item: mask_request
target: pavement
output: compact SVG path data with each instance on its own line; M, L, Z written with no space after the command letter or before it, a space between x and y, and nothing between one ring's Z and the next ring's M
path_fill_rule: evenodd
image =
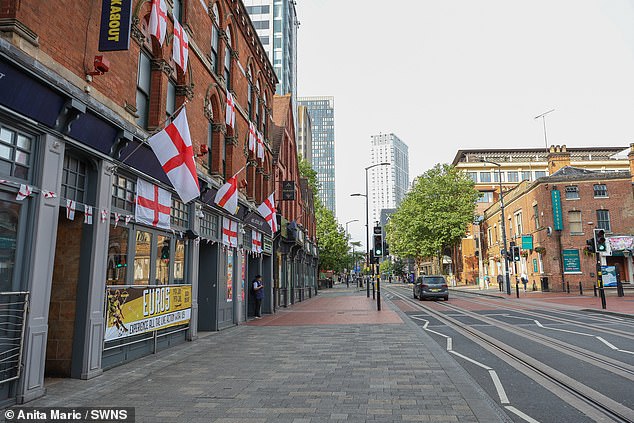
M323 290L316 297L251 322L219 332L203 333L195 340L110 370L92 380L62 379L46 379L47 396L23 405L29 407L62 407L135 406L135 422L304 423L325 422L510 422L501 409L445 351L387 298L383 298L381 311L377 311L375 301L366 297L366 292L336 284L333 289Z
M581 296L579 289L575 290L571 289L571 293L563 292L552 292L532 291L529 286L525 293L520 284L519 298L517 298L517 292L513 285L510 296L504 292L500 292L497 283L495 286L491 286L487 289L481 289L476 285L460 285L456 287L450 287L450 290L462 291L476 295L483 295L504 298L526 305L539 306L547 304L570 309L584 310L601 313L612 314L621 316L634 318L634 289L629 287L625 288L623 297L618 297L615 288L606 288L606 309L602 308L601 300L599 296L594 296L593 290L584 290Z

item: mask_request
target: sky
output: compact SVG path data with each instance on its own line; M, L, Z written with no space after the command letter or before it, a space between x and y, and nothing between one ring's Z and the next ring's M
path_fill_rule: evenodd
M393 132L409 146L410 180L439 163L451 163L459 149L478 148L546 148L542 120L534 117L554 109L546 118L547 145L588 146L627 146L634 141L634 0L535 0L531 1L495 0L298 0L298 96L329 95L335 96L335 146L337 219L341 224L354 219L360 220L347 225L352 238L365 244L365 203L362 197L350 197L350 193L365 192L365 169L369 164L370 135Z

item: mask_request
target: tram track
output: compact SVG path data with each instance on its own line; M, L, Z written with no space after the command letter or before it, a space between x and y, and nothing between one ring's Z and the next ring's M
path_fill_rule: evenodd
M593 420L598 421L634 422L634 410L614 400L592 388L557 370L541 362L518 349L456 319L421 303L394 289L390 289L392 294L426 313L494 354L580 411ZM610 358L594 353L592 360L582 356L587 350L556 340L540 335L539 341L542 345L552 348L575 358L580 359L630 380L634 380L634 367L611 359L604 365L596 361ZM511 326L513 333L518 333L518 328L514 326L464 310L446 303L436 303L449 310L456 311L487 324L496 326L505 325L505 331ZM529 337L532 341L536 333L527 331L520 336Z

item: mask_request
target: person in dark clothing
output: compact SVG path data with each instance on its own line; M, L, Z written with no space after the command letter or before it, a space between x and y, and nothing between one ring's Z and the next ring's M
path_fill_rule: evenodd
M499 291L502 292L503 290L503 284L504 280L502 274L498 274L497 279L497 280L499 287Z
M252 284L252 288L254 292L255 304L255 315L257 319L261 318L261 309L262 301L264 298L265 294L264 290L264 286L261 279L262 279L261 275L256 275Z

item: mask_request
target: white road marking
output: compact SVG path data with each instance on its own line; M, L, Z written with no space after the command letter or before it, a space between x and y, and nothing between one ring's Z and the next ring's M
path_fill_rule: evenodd
M494 370L490 369L489 372L491 379L492 379L496 389L498 393L498 395L502 404L509 404L510 402L506 394L502 384L497 374Z
M623 350L619 348L602 338L602 337L590 334L573 331L566 330L562 329L543 326L538 320L534 320L535 324L539 327L546 329L580 335L582 336L593 337L597 339L604 344L610 348L615 351L634 355L634 351Z
M534 419L512 406L505 406L505 408L513 413L527 422L532 423L540 423L539 421Z
M614 350L618 350L618 347L615 346L601 337L597 336L596 338L600 341L602 342L610 348Z
M493 369L477 361L466 356L455 351L448 351L451 353L459 357L476 365L484 369L489 371Z

